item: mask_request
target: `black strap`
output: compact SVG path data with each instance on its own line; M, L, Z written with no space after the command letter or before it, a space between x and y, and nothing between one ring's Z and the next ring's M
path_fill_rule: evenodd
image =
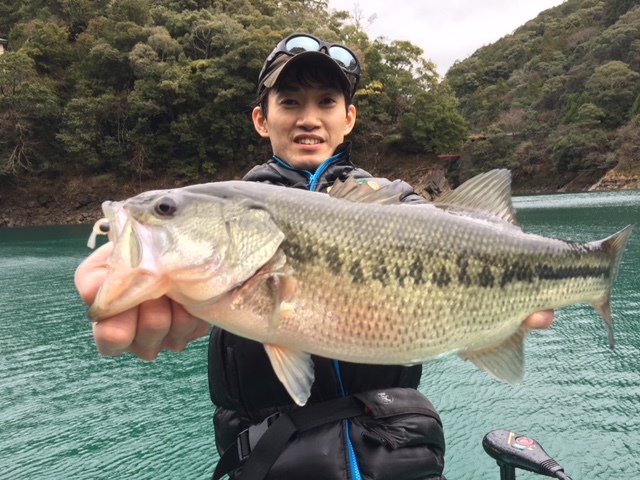
M364 414L364 404L357 399L349 396L320 403L297 410L289 414L279 415L271 424L270 417L260 424L250 428L238 435L238 442L225 450L211 480L218 480L225 474L239 467L243 460L247 459L239 476L243 479L258 480L264 479L286 445L295 433L300 433L327 423ZM255 428L262 434L248 453L243 445L252 443L250 429ZM268 429L263 425L267 422Z
M294 433L296 433L296 428L291 418L287 415L281 415L265 433L256 445L256 447L247 458L245 463L239 476L240 479L262 480L264 479Z

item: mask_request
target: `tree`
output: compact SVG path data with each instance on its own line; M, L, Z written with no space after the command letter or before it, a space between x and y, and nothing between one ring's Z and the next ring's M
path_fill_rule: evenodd
M596 62L601 64L608 61L617 60L627 63L631 61L630 55L633 51L632 45L640 36L640 8L633 8L618 18L615 23L601 33L591 41L586 44L589 48L588 57L596 60ZM621 0L620 4L626 1ZM608 0L614 2L617 0ZM629 0L636 3L635 0Z
M363 78L364 88L358 93L359 119L355 134L355 140L364 144L382 142L397 149L412 152L432 153L459 149L461 142L466 136L468 127L467 123L457 110L458 103L453 91L447 83L439 83L439 78L434 65L422 57L422 50L407 42L396 42L384 43L379 39L368 45L364 44L364 62L366 66L365 74Z
M73 55L73 50L69 43L69 30L65 27L61 27L53 23L37 20L25 25L21 25L18 43L22 45L20 50L36 61L36 68L40 73L57 78L62 78L66 75L66 71L74 60Z
M640 92L640 73L634 72L625 63L618 61L612 61L596 68L594 72L585 85L587 91L591 96L595 104L602 109L606 116L605 122L612 127L616 127L625 123L630 117L630 107Z
M459 152L468 132L468 122L456 111L457 101L445 84L433 89L417 94L412 100L411 110L403 115L400 124L400 132L402 136L400 140L400 146L403 150L427 153L434 153Z
M25 0L19 4L10 3L2 7L12 17L11 46L21 57L4 56L13 65L0 74L0 91L4 91L0 153L6 158L19 145L15 173L22 174L21 165L43 172L67 168L86 172L131 175L172 175L187 182L209 177L216 171L242 169L264 157L269 146L254 133L249 115L262 62L276 43L291 32L306 31L332 42L349 44L359 55L364 63L363 87L357 98L361 118L353 140L380 150L391 144L397 150L432 152L456 149L468 131L453 90L439 79L433 64L423 57L423 51L409 42L370 40L364 31L362 17L344 12L329 13L326 0L161 0L153 3L148 0ZM504 68L495 68L493 74L501 76Z
M110 94L104 94L97 97L78 98L71 100L65 108L62 124L57 139L64 145L65 149L75 161L80 170L85 169L101 172L117 170L126 166L125 159L130 158L130 150L131 146L127 140L128 132L128 111L125 98Z
M552 141L550 147L551 151L550 155L557 172L561 174L600 167L607 157L603 154L608 150L607 137L602 130L587 128L580 126L571 125L560 129L552 135Z
M55 131L60 115L59 101L53 83L48 78L38 78L35 61L23 52L8 52L0 56L0 176L8 174L18 175L27 170L39 170L56 156L57 147L54 140Z
M149 13L151 5L147 0L113 0L109 5L108 9L109 17L118 22L131 22L142 26L146 25L150 19Z

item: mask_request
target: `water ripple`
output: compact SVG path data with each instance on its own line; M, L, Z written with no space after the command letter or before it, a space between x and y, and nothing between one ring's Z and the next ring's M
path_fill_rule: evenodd
M48 228L0 232L0 466L0 478L14 479L201 479L210 478L216 459L206 376L206 340L197 341L181 354L165 353L155 362L143 362L130 355L107 359L97 354L84 307L73 287L73 271L86 255L86 234L91 230ZM640 333L638 314L640 307L640 231L629 242L612 299L617 342L616 351L609 351L605 325L590 306L575 306L557 312L555 325L547 331L532 332L526 346L527 371L522 385L510 386L496 381L470 363L454 358L425 365L421 390L429 396L442 415L447 440L446 473L450 480L499 478L497 467L481 448L481 438L492 429L505 428L535 437L574 479L640 479ZM516 198L521 223L527 231L587 241L603 237L640 218L640 192L616 194Z

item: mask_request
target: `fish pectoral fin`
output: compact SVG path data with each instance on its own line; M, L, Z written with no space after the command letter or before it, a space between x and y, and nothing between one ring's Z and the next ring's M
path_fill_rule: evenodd
M314 380L314 365L309 354L304 352L292 350L281 346L269 344L265 344L264 347L269 358L276 375L297 405L301 406L305 405L310 395L310 391Z
M463 359L471 361L479 368L493 375L498 379L504 382L512 384L520 383L523 379L525 366L524 351L524 340L529 330L530 329L522 324L516 333L499 344L482 350L470 352L465 352L458 355Z
M295 280L292 276L284 274L275 274L270 276L268 280L272 293L274 305L271 321L269 325L270 331L275 331L279 325L282 317L288 315L292 311L293 307L289 301L294 297L296 286Z

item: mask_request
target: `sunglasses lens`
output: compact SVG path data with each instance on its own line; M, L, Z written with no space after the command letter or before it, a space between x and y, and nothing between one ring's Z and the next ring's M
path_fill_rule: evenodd
M286 46L286 50L290 53L294 54L298 54L307 51L320 51L320 44L314 39L309 37L303 36L298 36L291 39L287 41Z
M340 64L345 70L353 72L357 67L357 61L353 55L347 50L341 47L337 46L332 46L329 50L330 57Z

